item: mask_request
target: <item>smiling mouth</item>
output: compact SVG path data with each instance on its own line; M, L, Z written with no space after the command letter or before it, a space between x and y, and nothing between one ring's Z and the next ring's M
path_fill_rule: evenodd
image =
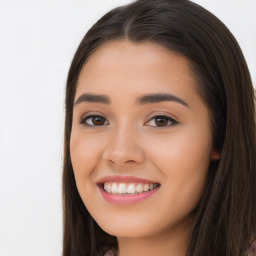
M152 196L161 188L161 184L154 181L142 178L131 176L112 175L114 176L107 176L100 179L97 183L102 196L106 201L112 204L119 205L127 205L137 203L143 201Z
M106 182L102 184L104 191L110 194L119 195L136 195L144 193L151 191L156 188L160 186L160 184L156 183L126 183L110 182Z

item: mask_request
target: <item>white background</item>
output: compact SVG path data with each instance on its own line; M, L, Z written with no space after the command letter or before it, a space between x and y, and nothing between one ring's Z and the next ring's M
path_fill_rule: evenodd
M130 2L129 0L64 0L60 1L52 0L0 0L0 256L53 256L61 255L62 232L61 179L64 117L64 95L65 81L70 63L77 46L88 28L109 9L118 5ZM219 17L229 28L237 39L245 55L255 86L256 80L256 0L193 0L205 7Z

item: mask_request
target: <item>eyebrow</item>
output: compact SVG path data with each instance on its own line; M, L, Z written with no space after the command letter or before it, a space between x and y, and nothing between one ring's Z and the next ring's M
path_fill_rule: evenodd
M82 102L83 102L100 103L110 105L110 100L108 96L103 95L99 95L89 94L85 93L78 97L79 98L75 101L74 105L76 105Z
M189 106L187 102L186 102L182 99L172 94L160 93L158 94L150 94L140 97L137 101L138 104L142 104L157 103L167 101L173 101L181 104L189 108Z
M189 108L189 105L182 99L172 94L160 93L156 94L150 94L139 97L136 101L136 103L140 105L153 103L157 103L167 101L173 101L181 104ZM105 95L98 95L85 93L78 97L74 104L75 105L76 105L82 102L99 103L110 105L111 102L109 97Z

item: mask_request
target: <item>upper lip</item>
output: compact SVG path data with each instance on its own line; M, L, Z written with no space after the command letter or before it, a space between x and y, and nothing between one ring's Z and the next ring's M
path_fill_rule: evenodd
M112 175L111 176L107 176L100 178L97 182L97 184L101 184L107 182L117 182L122 183L120 182L127 183L148 183L159 184L158 182L143 178L132 176L113 175Z

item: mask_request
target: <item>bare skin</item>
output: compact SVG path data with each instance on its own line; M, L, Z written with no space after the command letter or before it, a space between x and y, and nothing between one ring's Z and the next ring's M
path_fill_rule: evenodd
M210 161L218 159L219 155L212 147L212 137L210 112L197 90L197 82L190 68L189 61L185 58L170 51L158 45L148 42L137 44L127 41L114 41L103 45L93 53L81 71L76 90L70 146L71 158L78 190L85 205L92 216L102 229L117 237L119 246L119 255L162 256L185 256L187 247L189 234L193 221L191 213L198 203L201 197ZM131 185L130 176L134 179L145 179L157 185L149 197L126 203L122 201L125 196L112 191L115 182L118 186L122 178L126 186ZM103 188L110 179L110 193ZM125 183L126 177L130 182ZM138 182L134 182L136 187Z

